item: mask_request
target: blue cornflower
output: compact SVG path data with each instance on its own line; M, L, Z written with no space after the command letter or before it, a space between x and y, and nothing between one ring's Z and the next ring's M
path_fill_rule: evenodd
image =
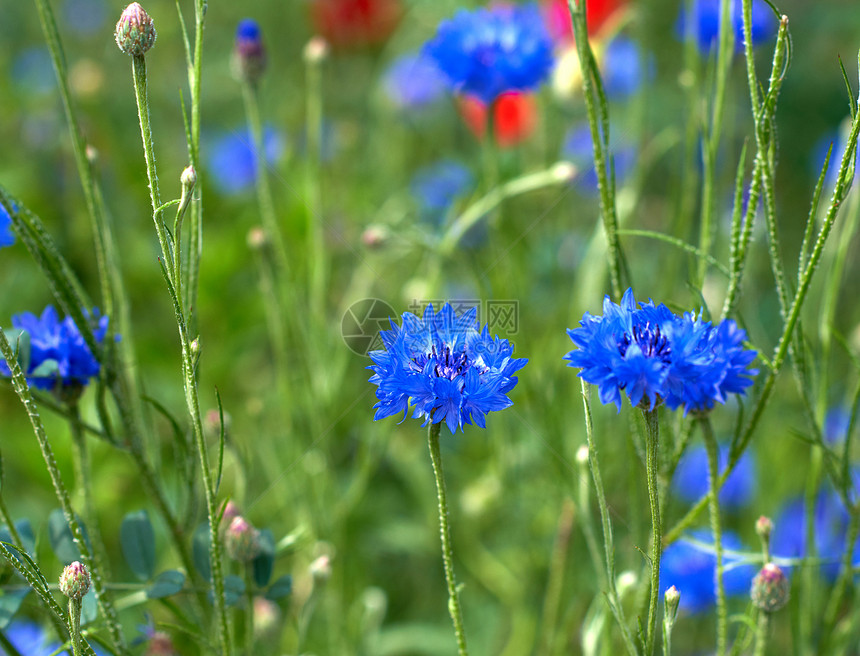
M691 531L688 538L682 538L665 549L662 555L660 577L660 590L664 591L674 585L680 593L680 610L692 614L699 613L708 609L715 604L716 596L715 584L716 566L716 556L713 550L713 540L711 532L706 530ZM756 573L755 566L740 564L740 557L724 553L723 561L724 569L724 584L727 597L749 594L751 582ZM722 531L722 550L737 552L743 550L743 546L738 536L730 531Z
M501 94L510 91L529 91L537 88L550 74L554 62L552 41L540 11L535 4L520 5L501 5L469 11L459 10L452 19L440 23L435 37L424 46L423 53L434 60L447 79L454 92L474 96L489 105Z
M12 222L11 217L2 205L0 205L0 248L10 246L16 241L12 229Z
M383 87L388 97L401 109L415 109L429 105L444 95L447 90L446 78L440 70L433 59L419 52L403 55L394 61L383 76Z
M239 132L228 132L216 139L210 148L209 166L215 186L228 195L240 193L251 187L256 180L256 166L251 139L247 129ZM284 149L285 141L282 135L275 128L267 126L263 132L263 145L266 163L272 165L279 159Z
M42 368L36 375L28 378L29 383L38 388L55 391L67 388L79 388L87 384L89 379L99 375L100 365L86 344L78 328L70 316L60 321L54 306L47 305L40 318L28 312L13 316L12 321L14 327L28 333L30 344L28 375ZM99 316L98 310L93 310L95 340L100 343L104 339L108 325L108 316ZM10 376L10 371L4 360L0 360L0 373Z
M700 52L707 54L717 47L721 12L721 0L696 0L692 10L692 16L688 17L683 6L676 24L676 31L683 39L687 34L687 30L691 28ZM763 0L753 0L751 20L751 33L753 45L757 45L773 37L776 33L776 20L774 14ZM736 52L742 52L744 47L743 16L742 0L733 0L732 5L731 17L734 34Z
M5 635L19 653L29 656L48 656L55 653L60 644L54 640L50 640L45 631L42 627L28 620L17 620L4 629ZM7 652L0 646L0 656L6 656ZM66 650L59 654L69 654Z
M513 404L507 395L519 381L514 373L526 364L527 360L512 357L514 347L508 340L490 336L487 325L479 333L475 307L457 317L451 305L446 303L437 314L429 304L422 318L408 312L403 314L401 327L391 320L392 330L380 332L385 349L369 352L374 364L368 367L374 372L369 381L378 386L375 421L402 412L405 418L411 401L414 418L425 418L424 424L445 422L452 433L473 422L484 429L486 413L501 410Z
M829 409L825 417L823 429L823 441L831 446L843 443L850 427L851 413L847 407L843 406L837 406Z
M237 27L233 55L233 62L234 72L240 80L245 80L255 83L260 77L265 67L266 57L259 24L253 19L247 18L240 21Z
M708 458L705 446L697 446L687 450L679 462L672 481L673 491L684 501L690 503L696 502L708 493ZM722 487L719 494L719 505L725 510L739 510L750 504L755 493L756 469L755 460L747 450L742 456ZM718 452L718 468L721 473L728 464L729 447L721 445Z
M590 195L596 195L598 191L598 177L594 167L592 139L590 129L586 123L570 129L563 140L561 158L574 164L582 171L575 179L575 183L580 190ZM617 131L610 128L610 155L614 165L616 185L622 185L633 170L636 160L636 147L621 138L616 137Z
M607 96L612 99L623 99L635 93L640 87L643 81L653 76L653 60L641 58L637 44L632 40L622 35L612 40L607 47L602 64L603 82Z
M410 190L419 202L423 211L432 217L443 215L458 197L468 192L474 186L474 177L468 168L462 164L453 160L446 159L419 169L414 175L410 184Z
M627 289L619 306L606 297L603 304L604 316L596 316L586 312L578 328L567 331L577 348L565 356L570 366L581 368L580 376L588 382L598 386L600 401L605 404L615 403L620 412L621 390L625 391L632 405L653 408L663 400L672 411L683 404L685 412L709 410L717 402L724 403L728 393L743 393L758 370L747 369L757 353L743 348L746 333L731 320L726 320L716 327L689 312L680 317L675 315L664 305L655 306L652 301L637 305L632 290Z

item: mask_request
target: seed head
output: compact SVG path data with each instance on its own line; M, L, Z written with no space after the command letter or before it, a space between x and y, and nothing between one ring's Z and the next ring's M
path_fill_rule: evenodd
M127 54L135 56L142 56L154 45L157 35L151 18L138 2L134 2L125 8L116 26L115 33L116 42L121 51Z
M78 561L75 561L64 568L59 580L59 586L62 593L71 599L81 600L89 590L91 582L91 577L87 567Z

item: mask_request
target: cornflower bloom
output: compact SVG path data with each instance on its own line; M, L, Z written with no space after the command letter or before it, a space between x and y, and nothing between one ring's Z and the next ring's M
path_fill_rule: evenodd
M252 141L246 129L240 132L228 132L217 138L209 149L209 166L215 186L223 193L229 195L240 193L250 188L255 182L257 173ZM274 164L280 157L284 149L285 139L275 128L268 126L263 130L263 148L265 152L265 161L269 164Z
M27 312L12 317L13 327L23 330L29 335L30 351L28 371L28 382L40 389L73 394L87 384L91 378L99 375L100 365L85 342L77 326L70 316L60 321L54 306L48 305L40 317ZM99 316L98 310L93 310L94 338L100 343L107 332L108 316ZM5 361L0 359L0 373L7 375L11 373Z
M404 55L395 60L389 67L383 77L383 87L387 95L399 109L417 109L430 105L443 96L447 92L446 79L433 60L419 52Z
M682 38L686 38L689 29L701 53L707 54L717 47L721 15L721 0L696 0L692 9L692 14L688 16L683 6L676 24L676 32ZM751 34L753 45L757 45L775 36L777 29L777 22L773 13L763 0L753 0L751 19ZM732 0L731 22L734 31L735 47L736 52L743 52L744 36L742 0Z
M696 502L709 492L708 481L708 473L709 469L707 452L704 446L695 446L687 450L679 462L672 481L672 489L684 502L691 503ZM720 507L726 510L739 510L747 506L752 502L755 492L756 470L755 460L749 451L745 451L734 469L721 488L718 497ZM718 454L718 468L721 473L728 464L729 447L721 444Z
M474 179L469 169L461 163L446 159L424 167L415 173L410 184L410 190L419 202L423 211L429 218L434 219L442 217L456 199L467 192L473 187Z
M746 333L731 320L726 320L716 327L690 312L678 317L662 304L655 306L652 301L636 304L632 289L627 289L619 306L605 297L602 317L585 313L579 328L567 331L577 348L565 356L570 366L581 368L580 377L597 386L602 404L615 403L620 412L622 390L626 393L632 405L652 409L662 401L672 410L684 405L685 412L710 410L716 402L725 403L727 394L745 392L757 370L747 368L757 354L743 347Z
M369 381L378 386L375 420L403 412L405 418L411 402L414 418L425 418L424 424L445 422L452 434L473 422L483 429L487 413L509 407L513 402L506 396L519 381L514 373L526 364L527 360L512 357L514 347L508 340L490 336L487 325L479 332L475 307L457 317L451 305L446 303L437 314L429 304L422 318L408 312L402 314L402 326L391 320L392 330L380 332L385 349L369 352L374 364L368 367L374 372Z
M12 222L11 217L2 205L0 205L0 248L10 246L16 241L12 229Z
M452 18L441 23L434 38L425 45L423 52L434 60L445 75L453 92L473 96L486 104L492 103L503 93L510 91L528 91L536 89L549 75L554 62L552 41L539 10L535 4L520 5L499 5L472 11L460 10Z

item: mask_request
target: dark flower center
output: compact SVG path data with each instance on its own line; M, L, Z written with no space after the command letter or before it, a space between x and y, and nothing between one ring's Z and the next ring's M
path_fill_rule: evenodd
M434 368L434 372L437 377L453 380L458 376L464 374L471 364L464 350L452 354L450 347L446 346L440 355L437 351L435 345L433 345L430 356L436 360L436 364Z
M652 326L650 322L646 322L644 326L634 326L632 339L629 334L625 333L618 344L620 354L624 356L631 343L635 342L646 357L660 358L663 362L668 364L671 360L671 349L668 338L661 333L659 325Z

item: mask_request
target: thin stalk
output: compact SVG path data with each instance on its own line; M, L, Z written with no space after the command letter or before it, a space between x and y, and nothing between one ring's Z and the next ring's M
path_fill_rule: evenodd
M4 332L0 329L0 354L6 361L11 373L13 387L28 415L58 499L75 543L81 556L81 561L89 570L99 609L106 623L113 651L124 655L127 650L112 600L104 585L101 572L95 565L71 504L69 492L62 480L56 460L37 407L29 390L29 386L17 360L15 352L9 343Z
M442 423L430 423L428 431L429 449L436 482L438 502L443 561L449 597L448 608L452 619L456 639L460 656L468 656L458 590L453 571L453 555L448 518L449 513L439 440Z
M722 656L726 653L727 641L728 614L724 581L724 569L720 516L717 485L719 473L718 456L718 447L711 423L709 415L705 414L698 419L702 432L708 458L709 506L711 527L713 536L716 558L716 568L715 572L717 619L717 656Z
M250 563L244 563L245 585L246 599L247 607L245 621L246 619L245 640L245 652L247 656L254 656L254 594L254 580L252 575L253 571Z
M547 578L547 584L541 617L540 642L537 653L541 655L547 655L552 653L556 635L556 627L562 595L564 580L564 573L567 560L576 507L575 503L567 497L563 503L559 517L558 526ZM589 551L596 550L596 543L593 530L590 530L591 540L589 544ZM599 555L593 560L596 567L600 566ZM587 524L591 528L587 518L583 517L580 523Z
M82 603L81 599L69 598L69 614L71 621L71 639L73 650L73 656L82 656L80 628L81 630L81 621Z
M658 457L659 437L659 427L656 407L654 410L642 410L646 425L646 475L652 526L652 540L650 562L651 575L650 586L650 598L645 653L649 656L654 655L658 609L660 565L663 537L658 485L659 461Z
M323 120L322 65L325 57L312 55L309 51L314 49L310 43L305 57L307 86L306 103L306 123L305 127L307 144L306 175L306 200L308 216L309 258L309 297L312 316L323 319L325 308L327 260L324 238L324 224L321 213L322 204L321 185L322 134Z
M755 647L754 656L765 656L767 643L770 619L770 613L760 610L756 628Z

